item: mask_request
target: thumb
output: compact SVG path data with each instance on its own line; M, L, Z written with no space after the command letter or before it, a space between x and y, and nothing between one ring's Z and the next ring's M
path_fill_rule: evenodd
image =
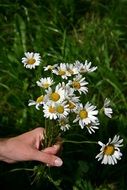
M34 150L32 160L34 160L39 161L52 166L57 166L58 167L62 166L63 162L58 156L51 154L41 151L37 150Z

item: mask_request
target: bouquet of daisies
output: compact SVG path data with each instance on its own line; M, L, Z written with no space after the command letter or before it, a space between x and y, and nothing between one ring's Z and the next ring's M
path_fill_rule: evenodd
M92 67L90 62L86 60L84 64L76 60L74 63L63 63L51 65L48 65L44 67L45 76L40 78L36 82L37 87L40 88L40 93L36 100L29 100L29 106L35 106L36 109L42 111L42 116L45 120L45 143L43 143L43 147L51 146L60 137L61 131L66 132L64 131L68 130L74 126L72 125L78 125L81 129L86 130L91 134L98 130L100 125L99 116L99 111L96 106L89 101L85 101L87 96L89 92L88 85L89 84L86 80L86 75L90 73L95 71L98 67ZM114 165L118 162L116 161L121 159L122 154L120 151L120 147L124 145L122 145L123 139L120 139L120 135L115 135L113 139L109 138L108 144L105 144L100 141L96 142L101 146L100 153L95 157L99 160L102 160L101 164L110 164ZM27 52L23 58L22 57L22 62L26 68L32 69L40 65L41 57L39 53ZM102 107L101 110L107 117L111 118L113 112L110 106L110 100L106 98Z

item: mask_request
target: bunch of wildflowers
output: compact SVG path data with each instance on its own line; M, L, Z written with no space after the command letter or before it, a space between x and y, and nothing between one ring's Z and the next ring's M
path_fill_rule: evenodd
M76 60L74 63L63 63L52 65L48 65L44 67L45 76L40 78L36 82L37 87L40 88L40 93L36 100L29 100L28 106L34 105L37 110L42 110L42 114L45 119L50 121L50 125L52 125L53 129L52 134L57 129L56 138L58 137L61 131L66 132L64 131L68 130L73 127L73 124L79 125L80 128L83 129L85 128L89 134L95 133L96 130L99 129L100 124L99 117L99 111L96 106L89 101L85 101L86 97L89 92L88 86L89 82L86 79L87 74L95 71L98 67L92 67L91 63L86 60L84 64ZM99 141L98 144L102 146L100 152L96 157L98 160L102 160L102 164L111 164L113 165L117 163L117 160L120 160L122 155L119 148L123 145L121 144L123 140L122 138L120 141L119 136L115 135L112 141L110 137L106 145ZM27 52L29 53L25 53L25 57L22 58L22 62L26 68L32 69L39 65L41 60L39 53L31 53ZM113 112L110 106L110 100L106 98L104 101L103 107L101 109L107 117L111 118ZM48 130L50 130L50 126L46 127L45 125L46 131L46 138L50 134ZM51 143L47 143L48 146L51 146L52 140ZM50 71L50 76L48 75ZM83 98L83 102L81 101ZM47 139L49 140L49 136Z

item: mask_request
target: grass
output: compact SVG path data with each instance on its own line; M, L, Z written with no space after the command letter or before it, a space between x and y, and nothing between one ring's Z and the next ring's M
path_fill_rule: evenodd
M14 0L10 1L4 0L0 5L1 12L0 15L1 33L0 38L0 95L1 99L0 104L0 128L0 133L2 137L16 135L36 127L42 124L40 112L35 114L35 109L27 107L28 100L36 94L34 84L42 72L41 68L36 69L36 72L27 70L22 66L21 59L26 51L32 51L39 52L42 57L42 65L53 64L60 62L73 62L77 60L83 61L87 60L91 61L93 65L97 65L99 70L90 77L91 89L90 94L92 101L96 101L97 105L101 105L103 98L108 97L111 99L114 112L113 119L109 122L103 121L106 126L105 134L97 133L97 135L107 140L109 134L112 136L116 133L120 134L124 139L125 144L123 150L123 158L117 165L112 167L108 166L102 166L94 160L93 153L96 155L97 150L91 145L89 147L82 145L65 145L63 151L62 156L65 163L63 168L59 169L53 169L50 171L53 177L53 182L51 178L43 180L41 184L37 186L30 186L29 178L31 178L29 173L17 173L16 177L22 175L24 181L21 188L25 188L25 183L28 184L28 189L40 188L49 189L90 190L94 189L99 190L122 190L126 188L127 168L126 159L127 157L125 153L127 138L127 124L126 120L127 114L127 100L126 96L127 88L127 81L126 66L127 58L126 54L127 50L127 28L126 21L127 15L126 11L127 5L127 0L110 0L112 1L90 0L69 0L33 1L23 0L25 1ZM17 165L9 166L2 164L0 169L4 174L3 170L8 171L9 169L18 167ZM13 179L16 174L12 173L8 175L2 175L1 179L9 181L9 178ZM82 131L76 130L73 135L77 133L82 134ZM91 138L85 134L82 138ZM25 168L30 165L25 163ZM19 188L18 183L14 185ZM97 138L95 134L92 138ZM26 175L29 180L26 180ZM83 164L83 170L81 166Z

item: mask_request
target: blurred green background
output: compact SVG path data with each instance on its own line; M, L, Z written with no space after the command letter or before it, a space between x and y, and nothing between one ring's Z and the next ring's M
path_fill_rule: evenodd
M124 146L122 149L123 156L116 166L104 166L95 159L96 154L98 154L99 148L92 145L80 144L67 144L63 145L63 150L61 156L64 161L64 165L60 168L51 168L48 177L44 176L37 182L33 183L33 172L22 170L10 172L10 170L21 168L32 168L40 164L34 162L20 163L11 165L0 162L0 189L22 189L27 190L31 189L58 190L126 190L127 184L127 157L126 153L127 131L127 0L44 0L23 0L4 0L0 2L0 96L0 137L14 136L44 124L41 118L41 113L32 108L28 108L28 100L35 97L36 93L35 83L39 76L43 73L40 66L36 70L29 70L24 68L21 59L26 51L40 52L42 59L42 65L53 64L61 62L74 62L75 60L84 61L86 60L91 61L93 66L98 66L98 70L89 77L89 81L91 86L90 94L92 101L96 100L96 104L102 106L102 100L106 97L110 98L114 112L113 117L110 121L102 117L102 128L92 136L87 133L83 133L81 129L76 129L69 138L80 140L99 140L106 142L108 138L118 134L124 139ZM76 134L81 134L81 138L77 137ZM37 176L39 174L40 168L38 167ZM69 131L64 135L69 136Z

